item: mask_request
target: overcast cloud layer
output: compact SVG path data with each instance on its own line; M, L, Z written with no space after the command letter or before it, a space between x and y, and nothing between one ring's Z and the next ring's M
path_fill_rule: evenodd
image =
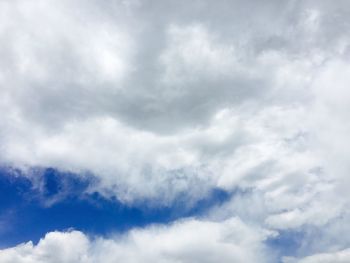
M36 245L28 243L0 251L0 262L184 262L278 262L280 255L285 263L350 262L349 188L350 184L350 124L349 120L350 104L350 3L344 0L270 1L156 1L146 0L102 1L6 0L0 2L0 164L25 169L33 167L50 167L75 173L83 177L93 175L98 179L92 188L107 197L112 196L129 205L146 201L151 207L170 206L178 196L185 196L190 204L205 197L213 187L236 193L228 202L214 208L201 219L188 219L164 226L156 225L109 238L91 237L78 231L50 232ZM286 231L304 233L293 256L284 257L267 245L266 240L282 235Z

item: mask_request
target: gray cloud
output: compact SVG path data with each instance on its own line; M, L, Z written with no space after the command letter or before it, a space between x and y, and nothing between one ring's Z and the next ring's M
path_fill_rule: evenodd
M205 196L210 188L218 187L228 191L239 189L247 193L212 211L207 217L230 219L234 214L265 229L280 230L299 230L311 225L319 230L329 224L336 224L345 213L349 202L347 191L349 184L348 118L350 95L347 89L349 66L349 18L350 6L347 1L225 1L175 1L90 1L2 1L0 5L0 145L1 163L19 167L48 166L84 175L87 170L101 180L95 189L107 195L117 195L120 200L130 203L140 200L147 200L157 205L168 205L180 194L187 193L192 201ZM324 246L312 249L312 253L331 252L329 243L325 242ZM338 251L350 246L349 240L337 240ZM339 229L348 229L339 222Z

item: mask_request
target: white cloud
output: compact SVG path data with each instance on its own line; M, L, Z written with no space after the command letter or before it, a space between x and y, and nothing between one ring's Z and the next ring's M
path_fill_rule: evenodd
M282 262L289 263L294 263L292 262L299 263L344 263L349 262L350 258L350 249L345 249L345 250L333 252L334 253L323 253L317 254L300 259L299 260L291 258L287 258Z
M200 2L177 1L176 5L162 2L120 1L89 1L1 1L0 6L0 145L1 163L20 167L47 166L75 172L83 176L89 171L101 180L94 190L107 194L116 194L120 200L131 203L145 198L155 205L170 204L178 195L186 194L190 203L206 195L211 187L219 187L228 191L239 189L245 193L209 213L214 217L230 218L233 214L268 229L300 229L311 225L319 229L338 220L345 214L350 200L347 191L350 184L348 177L349 165L348 135L350 131L348 120L350 94L347 89L349 70L348 3L344 1L271 1L265 4L260 1ZM338 240L340 246L350 246L349 240Z
M4 263L25 263L34 262L39 263L43 262L48 263L58 262L62 263L115 262L167 262L171 263L180 262L232 262L232 259L236 262L269 262L273 256L268 254L268 250L261 242L271 234L260 229L251 227L246 225L238 219L233 218L223 222L196 221L192 219L175 223L169 226L154 226L140 230L133 230L125 235L108 239L99 238L92 240L80 232L76 231L66 232L53 232L49 233L35 245L30 242L8 249L0 250L0 261Z

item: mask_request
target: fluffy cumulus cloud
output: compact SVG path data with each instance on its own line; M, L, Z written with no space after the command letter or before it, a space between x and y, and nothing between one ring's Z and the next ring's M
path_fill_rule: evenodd
M123 262L274 262L273 256L268 259L264 240L291 230L305 233L293 258L285 258L286 262L346 262L349 257L350 238L337 234L350 230L348 226L350 198L348 191L350 184L349 120L350 42L350 4L346 0L296 1L190 1L67 1L5 1L0 2L0 164L25 169L32 167L50 167L84 176L92 174L97 179L91 187L107 197L114 196L129 205L145 200L153 206L170 206L178 196L186 196L189 204L205 197L211 189L218 188L234 194L229 201L211 209L202 221L186 221L163 227L159 226L132 231L121 237L109 239L91 239L81 232L49 233L36 245L29 243L1 251L1 262L108 262L117 259Z
M79 263L98 262L167 262L171 263L180 262L233 262L268 262L269 257L267 248L260 242L272 234L260 229L255 229L246 225L238 219L234 218L220 223L199 221L193 219L179 222L169 226L155 226L141 230L134 230L126 235L108 239L98 238L91 240L82 233L77 231L65 232L53 232L49 233L35 245L30 242L0 252L0 261L6 263L21 263L38 262L49 263L57 262L66 263L75 262Z

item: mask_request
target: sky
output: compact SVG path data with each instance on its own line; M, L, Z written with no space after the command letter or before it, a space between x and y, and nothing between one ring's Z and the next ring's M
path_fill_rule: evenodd
M0 263L84 263L101 262L210 263L214 262L261 263L350 263L350 176L350 90L350 3L346 0L249 0L196 0L192 1L146 0L4 0L0 2Z

